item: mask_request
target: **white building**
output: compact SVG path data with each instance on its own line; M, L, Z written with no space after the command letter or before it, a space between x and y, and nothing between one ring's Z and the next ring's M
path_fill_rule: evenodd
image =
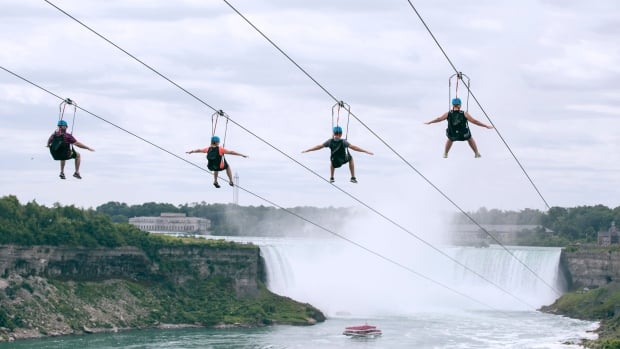
M182 213L161 213L159 217L137 217L129 218L129 224L133 225L142 230L152 232L165 232L176 233L199 234L207 234L210 227L210 220L204 218L192 217L186 217L186 214Z

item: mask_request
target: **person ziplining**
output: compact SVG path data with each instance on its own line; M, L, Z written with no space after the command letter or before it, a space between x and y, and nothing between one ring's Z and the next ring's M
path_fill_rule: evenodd
M334 182L335 169L338 168L347 163L349 164L350 176L350 182L357 183L357 179L355 175L354 161L348 150L349 149L366 153L370 155L374 155L373 153L362 148L349 143L347 139L348 133L348 127L350 115L350 107L345 103L341 101L332 106L332 127L333 137L322 143L302 151L304 153L318 150L324 148L329 148L331 152L330 155L330 183ZM347 120L347 131L344 138L342 139L343 129L339 124L340 108L344 108L348 111ZM334 120L334 108L338 107L338 117Z
M465 74L459 73L452 76L449 81L456 76L457 80L456 89L456 97L451 100L452 109L451 110L432 120L424 123L428 125L446 120L448 121L448 125L446 132L447 139L445 145L443 157L446 159L454 141L467 141L474 153L474 158L479 158L482 156L479 152L475 141L471 134L468 124L470 122L475 125L489 129L493 129L493 126L485 124L474 118L466 111L461 110L462 101L458 96L458 80L462 80L463 75ZM469 82L468 85L468 94L469 92Z
M198 153L206 153L207 167L210 171L213 171L214 179L213 185L217 188L220 188L218 177L219 172L225 170L229 181L229 186L234 186L231 168L225 158L225 154L239 156L246 158L249 156L224 148L227 131L227 126L228 120L223 111L220 110L212 115L212 134L209 147L192 150L186 152L187 154ZM226 118L226 124L224 134L224 142L222 146L220 146L220 136L215 135L217 127L218 119L221 116Z
M66 179L64 172L66 160L75 159L75 170L73 177L80 179L82 178L80 173L81 155L73 148L75 146L95 152L95 150L76 140L72 133L67 132L68 124L63 118L66 105L72 105L74 109L73 122L75 126L75 118L77 107L74 101L68 98L62 101L59 106L60 111L59 118L57 122L57 129L48 139L47 146L54 160L60 161L60 179Z

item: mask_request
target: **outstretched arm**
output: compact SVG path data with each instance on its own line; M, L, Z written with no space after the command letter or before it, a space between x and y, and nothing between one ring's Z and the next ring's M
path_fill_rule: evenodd
M303 151L301 152L304 153L312 151L315 151L323 148L325 146L322 144L320 144L310 148Z
M424 123L428 125L431 124L436 123L447 119L448 115L448 113L447 112L434 119Z
M371 152L354 145L350 144L349 143L349 148L356 151L366 153L370 155L375 155Z
M487 125L474 118L467 112L465 112L465 116L467 119L469 121L474 124L478 126L484 127L488 129L492 129L494 127L490 125Z
M204 149L194 149L196 150L191 150L186 152L187 154L198 153L203 153L205 152Z
M80 148L89 150L90 151L95 151L95 150L82 143L78 141L74 142L76 143L72 143L76 146Z
M227 154L239 156L241 156L245 158L249 157L248 156L237 152L232 150L227 150L223 153Z

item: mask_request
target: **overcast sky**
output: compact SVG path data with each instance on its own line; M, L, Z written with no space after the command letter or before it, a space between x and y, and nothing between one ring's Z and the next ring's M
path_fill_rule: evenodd
M448 110L450 96L457 92L447 84L454 70L407 0L268 1L230 0L233 5L314 79L309 78L223 1L207 0L107 0L52 0L53 3L197 97L192 97L42 0L2 0L0 15L0 65L101 118L78 109L74 123L71 109L64 113L76 138L97 151L82 151L82 180L72 179L73 163L67 163L67 180L58 179L59 163L53 161L45 145L58 120L60 99L0 69L3 154L0 195L16 195L20 201L93 207L112 201L139 204L152 201L176 204L233 202L233 191L228 185L215 190L203 154L185 155L186 150L209 146L214 109L222 109L229 117L225 147L249 155L249 159L229 155L228 160L240 180L239 205L272 205L266 199L282 207L307 206L368 206L393 213L395 219L407 217L412 210L438 213L457 210L449 200L467 211L481 207L517 210L528 208L546 210L546 205L568 207L602 204L613 208L620 205L620 124L616 107L620 101L620 5L617 0L577 1L568 0L474 1L422 0L412 2L452 63L472 81L468 109L475 118L495 125L496 131L470 125L483 158L475 159L466 142L455 143L448 159L442 158L446 123L423 124ZM329 151L300 152L331 137L333 97L352 106L347 138L353 144L372 151L375 156L353 152L359 184L348 183L348 168L337 169L335 188L324 180L329 177ZM221 119L216 132L223 139L226 122ZM465 102L469 96L461 84L457 93ZM344 110L339 119L347 125ZM541 192L539 196L527 175Z

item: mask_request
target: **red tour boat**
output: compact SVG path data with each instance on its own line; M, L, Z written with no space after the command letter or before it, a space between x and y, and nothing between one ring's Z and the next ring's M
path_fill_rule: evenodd
M382 331L375 326L369 325L362 325L356 326L346 327L343 333L345 335L353 337L374 337L381 336Z

